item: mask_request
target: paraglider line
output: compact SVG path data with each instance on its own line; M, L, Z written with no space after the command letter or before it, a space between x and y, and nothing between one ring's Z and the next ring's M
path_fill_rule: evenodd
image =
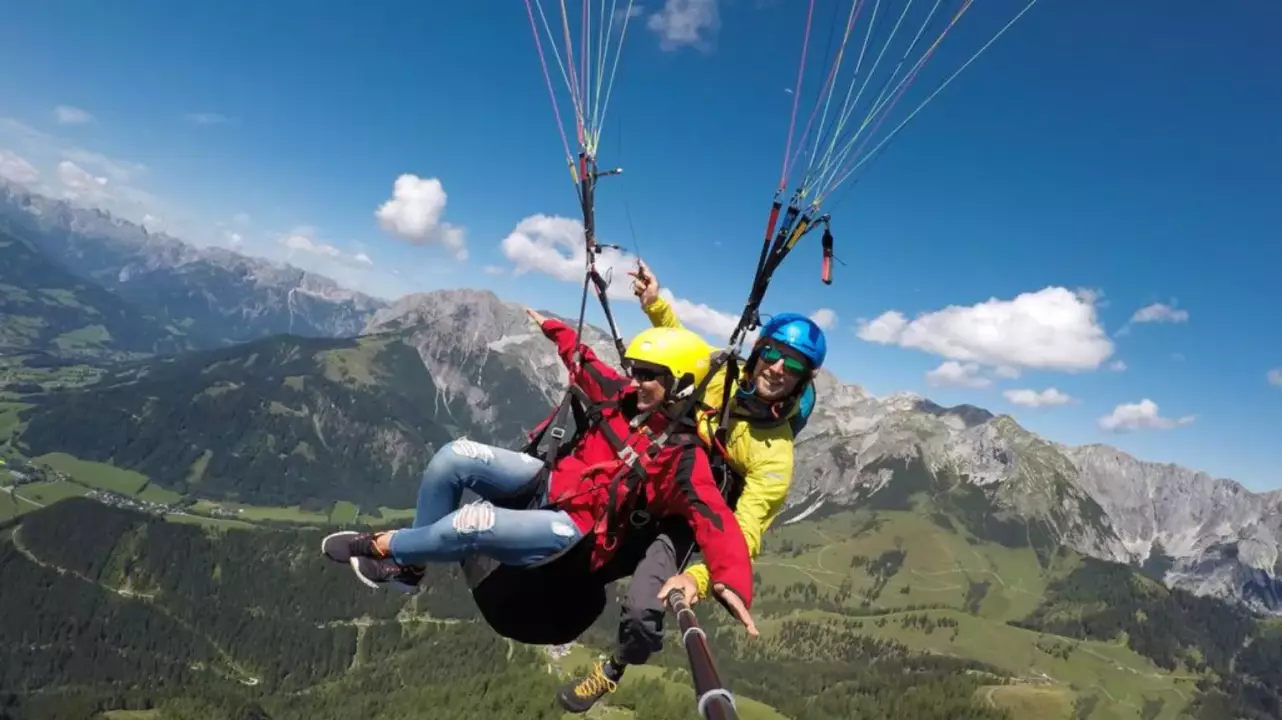
M780 188L786 187L787 175L795 122L801 94L801 87L811 28L814 6L814 0L810 0L805 27L801 57L798 69L796 82L794 90L794 100L787 137L787 141L783 158L783 166L781 171Z
M610 78L606 86L604 105L600 108L600 115L597 121L599 127L604 118L608 108L612 90L622 54L622 48L626 38L626 33L629 22L633 0L629 0L627 10L625 14L620 35L619 44L611 71ZM614 13L612 4L611 17L611 24L613 21L613 17Z
M871 132L875 133L898 102L917 78L922 68L933 55L950 30L971 5L974 0L965 0L964 4L949 23L917 62L907 76L901 80L894 90L894 96L888 105L883 100L885 96L884 88L861 124L833 160L830 148L815 186L823 189L817 191L816 196L822 199L835 185L829 184L833 177L841 173L840 168L874 117L881 115ZM921 30L925 30L938 6L938 2ZM910 53L920 36L920 32L907 52ZM868 142L865 140L860 149ZM853 154L858 157L858 150ZM841 124L844 128L845 118Z
M558 130L562 140L567 163L573 165L573 156L569 148L568 138L564 131L564 124L559 109L548 66L544 54L534 18L530 0L526 0L526 4L537 50L551 100Z
M815 168L821 157L825 159L831 154L833 145L849 117L851 110L857 103L857 96L852 100L852 94L858 81L880 6L879 0L873 8L850 81L844 97L835 128L829 125L817 139L815 149L811 156L806 172L800 185L804 190L811 188L815 173ZM845 56L845 47L864 4L860 0L853 5L841 51L834 64L834 75L838 73ZM827 147L822 156L818 152L821 137L827 139ZM821 123L821 128L825 124L829 108L825 107L825 113Z
M824 127L836 85L835 81L858 13L863 4L863 0L858 0L852 6L852 12L847 22L842 41L820 94L822 96L826 88L828 94L824 104L824 114L820 121L820 128ZM818 98L808 121L800 144L804 145L809 135L810 130L819 108ZM820 145L825 134L819 131L816 135L814 148L811 152L809 166L813 166ZM790 170L802 152L800 145L789 164ZM835 19L838 6L834 5L833 15ZM803 180L802 185L807 184ZM831 43L831 32L829 39Z
M905 6L889 35L878 54L850 106L851 111L856 107L880 65L883 58L898 34L903 21L912 5L910 0ZM850 112L844 112L824 159L824 169L820 174L821 178L828 173L830 163L832 147L836 144L836 136L840 135L850 116ZM884 92L884 86L892 80L902 65L902 59L890 76L884 81L882 90L877 101L874 101L874 109L872 113L877 113L877 106ZM915 40L906 52L905 57L910 53L915 45ZM866 127L867 119L858 131L861 132ZM854 80L852 80L852 90Z
M951 75L907 117L880 143L870 151L868 155L852 167L833 184L829 191L839 185L852 173L878 154L883 148L890 141L930 102L1025 14L1036 4L1038 0L1030 0L1026 6L995 35L956 71Z
M569 83L576 113L578 140L581 147L586 146L582 100L579 91L580 82L576 70L573 57L573 43L565 0L561 0L561 6L565 41L566 63L569 69Z

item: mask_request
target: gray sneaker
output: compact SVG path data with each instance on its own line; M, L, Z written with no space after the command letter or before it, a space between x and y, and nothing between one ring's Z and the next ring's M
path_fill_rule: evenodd
M400 565L390 558L382 556L375 546L375 533L365 532L344 531L331 534L322 540L322 554L333 562L348 564L361 582L372 588L388 587L409 594L418 593L424 574L421 568Z

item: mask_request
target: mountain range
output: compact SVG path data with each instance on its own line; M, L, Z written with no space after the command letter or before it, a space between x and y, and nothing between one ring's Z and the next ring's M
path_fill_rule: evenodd
M146 308L158 321L188 331L196 347L217 347L281 333L320 337L355 335L386 302L342 287L330 278L217 247L198 248L163 233L154 232L98 209L79 207L64 201L29 192L19 186L0 181L0 228L31 243L73 273L100 286L139 308Z
M1282 493L1252 493L1237 483L1169 464L1142 461L1107 445L1065 446L1030 433L1010 417L968 405L946 408L907 392L879 398L824 371L816 381L820 403L797 444L798 462L786 520L791 522L850 506L917 507L923 496L950 503L979 532L998 541L1031 543L1045 559L1061 544L1095 558L1144 567L1169 586L1243 603L1256 611L1282 614ZM394 351L395 382L412 383L417 403L430 403L412 432L383 436L368 452L389 462L422 461L424 443L447 430L514 445L564 390L565 372L550 345L530 324L522 308L487 291L464 289L412 294L390 303L345 289L328 278L217 248L196 248L96 210L84 209L10 187L0 188L0 227L60 262L77 277L96 283L138 310L153 327L172 327L206 364L217 349L285 333L312 338L380 338L415 349L427 372L416 379ZM42 430L41 409L28 411L28 440L51 452L63 439ZM308 422L324 417L318 403L273 399L292 412L307 413ZM587 339L604 359L615 356L607 334L591 327ZM327 486L320 501L363 500L349 491ZM117 375L115 402L144 402L149 393L123 392ZM243 378L209 376L202 393L218 382L247 388ZM246 489L212 486L199 490L232 496ZM87 459L109 460L114 450L102 448L97 457L81 443ZM337 346L308 348L308 358L342 350ZM66 420L70 400L51 401ZM149 370L140 382L160 382L160 376ZM284 359L302 352L276 348ZM160 482L177 486L182 478L168 477Z

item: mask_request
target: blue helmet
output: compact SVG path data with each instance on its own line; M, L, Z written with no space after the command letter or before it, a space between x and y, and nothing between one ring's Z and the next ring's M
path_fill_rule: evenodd
M805 356L817 371L823 365L827 351L826 337L822 329L812 320L806 316L794 313L782 313L774 316L761 327L760 337L764 339L769 338L785 344Z

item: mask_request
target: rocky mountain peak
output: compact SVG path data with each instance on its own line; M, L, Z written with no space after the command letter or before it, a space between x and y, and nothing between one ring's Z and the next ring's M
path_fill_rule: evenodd
M0 184L0 225L27 239L74 274L97 284L176 327L191 328L200 347L240 342L282 332L313 336L348 336L357 334L375 310L385 305L383 301L343 287L329 278L294 267L216 247L197 248L162 232L154 232L102 210L75 206L64 200L34 194L16 186Z

